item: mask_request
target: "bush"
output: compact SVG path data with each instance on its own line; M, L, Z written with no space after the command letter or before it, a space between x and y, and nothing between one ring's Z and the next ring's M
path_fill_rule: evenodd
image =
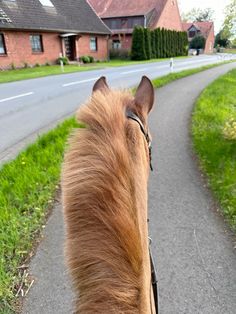
M37 63L36 62L35 67L40 67L40 65L41 64Z
M90 60L90 63L93 63L94 61L94 57L92 56L88 56Z
M59 57L57 61L57 62L59 65L62 60L63 64L64 65L68 65L69 63L69 61L67 57Z
M90 59L89 56L81 56L80 59L84 64L90 63Z
M200 35L196 36L195 36L190 43L190 49L204 49L205 47L205 43L206 41L204 37Z

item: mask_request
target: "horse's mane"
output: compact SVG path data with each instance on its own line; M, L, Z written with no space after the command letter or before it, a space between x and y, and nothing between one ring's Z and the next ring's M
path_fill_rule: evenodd
M67 227L67 245L66 254L75 289L79 292L79 301L77 305L78 313L138 313L139 303L139 295L141 287L140 270L142 263L142 253L140 235L136 213L134 175L133 156L129 153L130 145L127 139L131 135L130 124L125 116L126 105L132 102L132 96L129 92L109 91L104 92L96 91L90 101L79 110L77 116L78 121L86 126L77 130L70 140L70 149L66 154L63 172L63 197Z

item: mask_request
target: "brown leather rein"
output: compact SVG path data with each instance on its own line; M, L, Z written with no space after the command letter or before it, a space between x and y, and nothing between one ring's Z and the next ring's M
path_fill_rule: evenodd
M156 314L158 314L158 295L157 282L157 278L155 266L151 250L151 238L149 238L149 253L150 257L151 273L151 280L154 298L154 302L155 306ZM129 109L126 113L126 117L135 121L139 124L141 131L144 135L148 145L149 153L149 159L150 167L151 171L153 171L152 162L152 157L151 155L152 151L151 140L148 131L146 131L142 122L138 116L131 111Z

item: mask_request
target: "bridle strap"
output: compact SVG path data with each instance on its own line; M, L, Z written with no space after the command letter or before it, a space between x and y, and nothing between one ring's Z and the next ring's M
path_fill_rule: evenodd
M146 131L142 122L140 118L134 113L130 110L127 110L126 115L126 117L135 121L139 124L141 132L143 133L147 142L149 151L149 159L150 167L151 171L153 171L152 162L152 149L150 137L148 131Z

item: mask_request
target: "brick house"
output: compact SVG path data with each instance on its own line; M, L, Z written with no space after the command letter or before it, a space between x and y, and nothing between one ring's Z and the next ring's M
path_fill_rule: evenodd
M214 34L214 23L210 21L206 21L202 22L196 22L186 23L182 23L183 27L183 30L187 32L188 34L189 43L195 36L199 35L202 35L206 40L205 46L204 53L208 54L213 53L215 37Z
M138 25L152 29L158 28L159 27L173 30L182 31L182 25L177 0L124 0L120 1L114 0L88 0L96 12L103 21L112 31L112 48L118 48L131 49L132 33L135 26Z
M60 55L67 56L71 61L78 60L81 55L91 55L96 59L105 60L108 56L108 38L111 32L85 0L0 0L0 70L12 66L20 67L25 63L30 65L50 63L55 63Z

